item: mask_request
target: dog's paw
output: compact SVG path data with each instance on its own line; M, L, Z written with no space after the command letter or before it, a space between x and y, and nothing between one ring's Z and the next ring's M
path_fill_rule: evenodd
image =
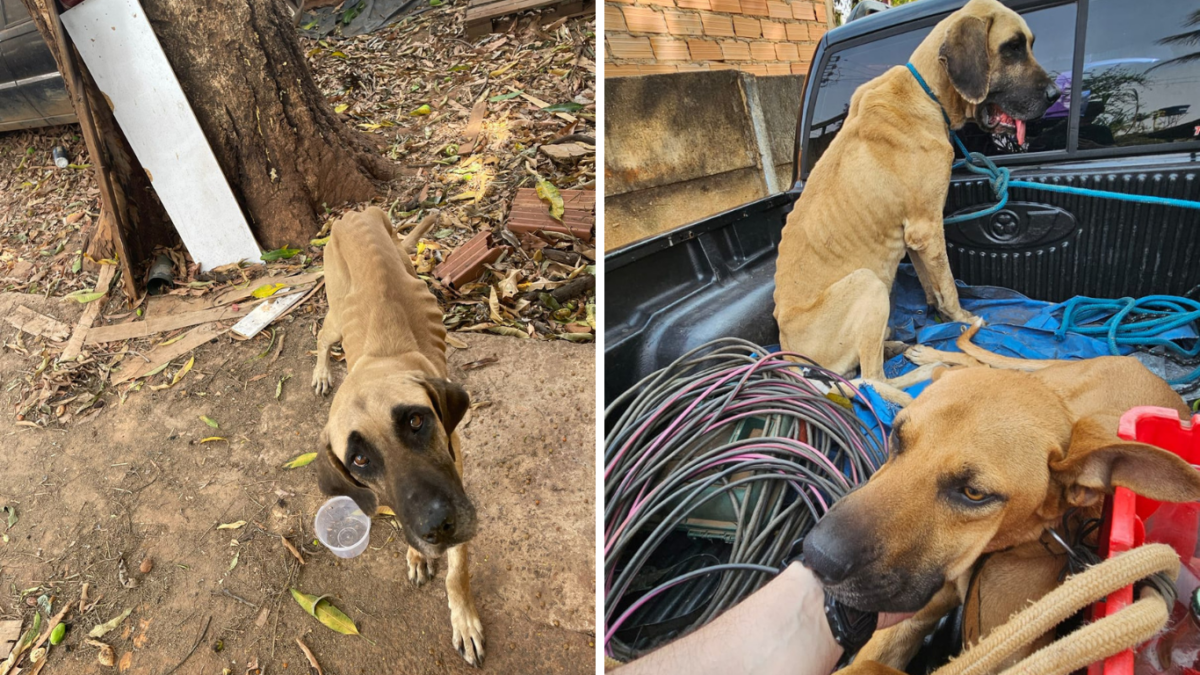
M938 358L937 351L926 346L918 344L907 349L904 354L907 360L917 365L924 365L940 363L940 359Z
M324 396L332 390L332 379L329 367L322 368L318 366L313 372L311 384L316 395L320 396Z
M453 633L453 644L455 648L467 663L475 667L482 667L484 658L484 639L482 623L472 604L463 609L451 609L451 621Z
M415 549L410 547L407 552L408 572L408 576L411 583L418 587L422 586L435 576L436 568L433 560L425 557L424 555Z

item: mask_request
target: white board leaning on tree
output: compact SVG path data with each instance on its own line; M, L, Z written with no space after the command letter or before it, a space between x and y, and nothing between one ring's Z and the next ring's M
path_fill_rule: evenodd
M165 209L194 261L204 270L243 260L261 263L259 247L138 0L87 0L62 14L61 19L98 86L111 103L115 117L151 181Z

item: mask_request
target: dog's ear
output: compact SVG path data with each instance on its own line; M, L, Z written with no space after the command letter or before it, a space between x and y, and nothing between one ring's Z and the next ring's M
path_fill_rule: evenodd
M349 473L341 461L332 450L331 446L325 443L317 461L318 485L323 494L331 497L336 496L347 496L353 499L360 509L369 516L376 513L378 505L377 499L374 492L354 479ZM322 439L328 438L326 432L322 432Z
M949 26L946 37L939 51L939 60L946 69L951 82L960 95L971 104L979 104L988 95L990 79L988 35L990 27L990 21L974 16L963 16Z
M1097 502L1116 487L1125 487L1142 496L1164 502L1188 502L1200 499L1200 473L1180 457L1170 452L1148 444L1121 439L1117 434L1119 419L1115 416L1093 416L1076 421L1065 457L1050 463L1051 471L1067 489L1067 501L1076 506L1086 506Z
M436 412L448 435L453 431L469 409L470 401L469 395L461 385L442 378L426 378L421 381L434 405Z

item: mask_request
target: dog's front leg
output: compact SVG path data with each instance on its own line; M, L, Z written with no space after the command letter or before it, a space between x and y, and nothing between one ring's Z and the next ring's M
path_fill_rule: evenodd
M448 602L450 607L454 646L468 664L478 667L482 666L484 655L484 638L482 625L471 594L468 566L469 557L467 544L462 544L447 550L448 564L446 583Z
M341 341L342 337L336 314L331 310L327 315L317 337L317 360L312 377L312 385L316 394L323 396L332 390L332 375L329 364L331 349L333 345Z
M941 618L962 603L963 592L957 584L947 583L924 607L911 617L888 628L877 631L855 657L855 662L874 662L892 668L903 670L922 644L924 639L937 625Z
M943 317L956 322L970 322L975 316L961 308L953 275L949 265L942 223L940 219L934 220L918 220L906 222L904 228L905 243L926 293L927 299L932 297L933 303Z

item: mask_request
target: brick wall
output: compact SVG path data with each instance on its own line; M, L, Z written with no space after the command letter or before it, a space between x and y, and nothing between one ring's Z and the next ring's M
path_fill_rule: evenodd
M606 77L615 77L701 70L738 69L758 75L807 74L817 42L827 29L825 1L804 0L605 0Z

